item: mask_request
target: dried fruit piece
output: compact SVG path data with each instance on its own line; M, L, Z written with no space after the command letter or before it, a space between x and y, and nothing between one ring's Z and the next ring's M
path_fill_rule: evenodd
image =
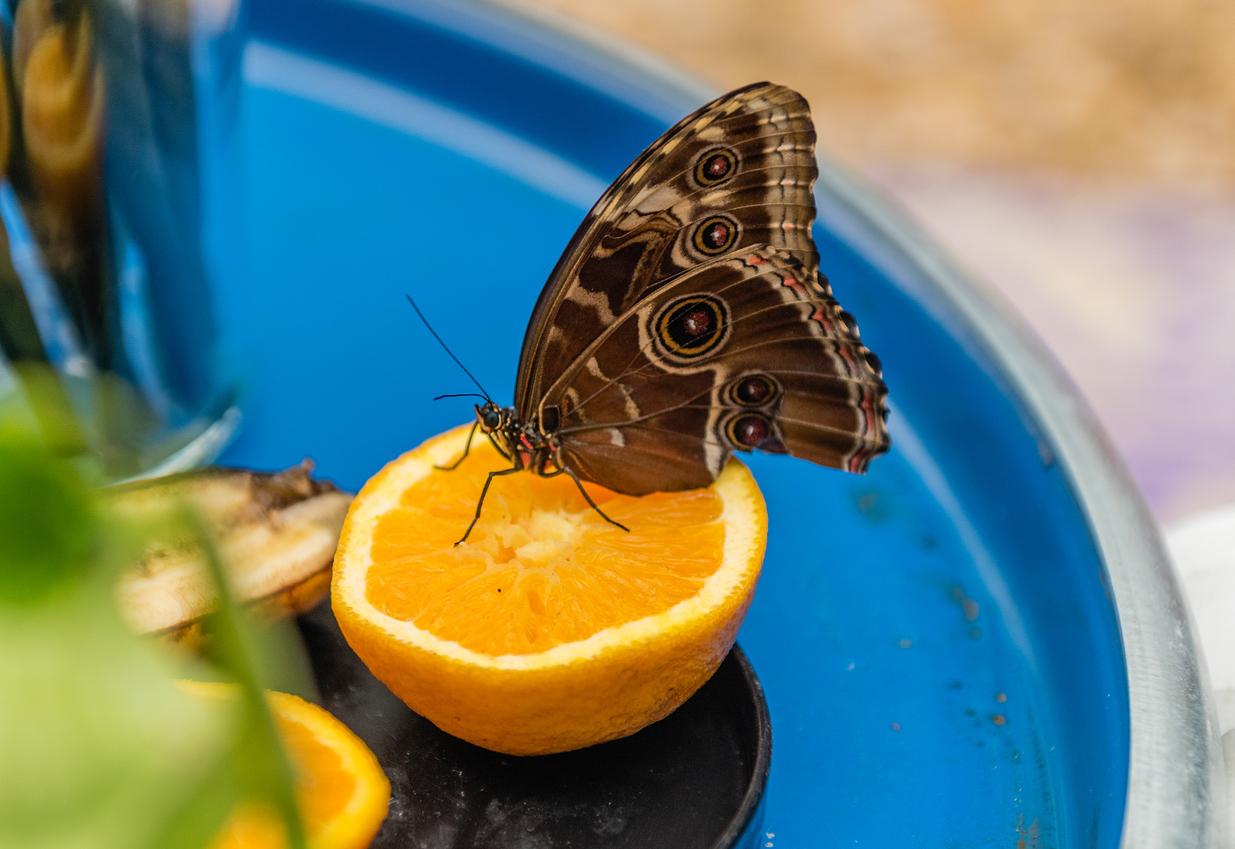
M242 470L212 469L111 489L110 504L121 514L134 519L157 516L180 500L196 509L217 535L217 544L229 571L231 589L238 601L273 617L302 613L320 601L329 589L332 559L351 496L310 476L310 463L272 475ZM146 548L141 563L123 575L118 587L121 608L132 625L141 633L160 634L178 642L198 643L203 619L215 608L216 590L206 572L198 548L190 536L162 537Z

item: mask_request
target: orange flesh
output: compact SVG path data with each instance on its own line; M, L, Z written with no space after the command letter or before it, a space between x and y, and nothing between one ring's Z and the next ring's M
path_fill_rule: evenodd
M295 790L297 805L310 841L345 811L356 789L356 779L339 753L324 743L311 727L276 710L275 717L280 736L295 773ZM237 807L213 843L210 849L276 849L287 845L283 822L271 806L264 803L246 803Z
M296 791L298 806L304 818L306 828L311 835L323 823L330 821L342 812L352 797L356 780L349 772L339 754L321 741L309 727L288 718L276 715L281 737L288 752L296 775Z
M465 544L453 546L471 520L487 472L509 464L479 435L467 460L454 471L432 471L403 493L399 506L382 515L374 530L366 588L367 599L376 609L471 650L490 655L538 653L563 643L583 640L601 630L661 612L697 594L705 581L721 565L724 536L720 498L708 489L632 498L587 484L590 495L610 516L631 528L630 534L608 524L587 505L571 480L564 476L547 480L527 471L493 479L482 516Z

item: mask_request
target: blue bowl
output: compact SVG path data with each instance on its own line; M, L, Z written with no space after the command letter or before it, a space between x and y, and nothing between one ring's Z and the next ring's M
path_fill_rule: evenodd
M886 365L894 449L861 478L783 457L757 457L750 461L769 504L770 536L763 578L739 639L767 690L775 744L762 830L745 838L762 846L1086 847L1207 845L1214 833L1217 758L1190 628L1149 518L1072 389L1017 326L980 297L916 235L825 163L816 232L824 271ZM509 400L524 325L543 282L581 217L612 177L667 125L709 98L705 91L524 17L486 6L303 0L292 15L274 0L254 0L243 7L241 133L220 156L236 156L245 180L214 200L206 223L211 232L246 232L247 246L213 253L224 357L240 380L243 427L223 461L273 469L312 456L323 475L354 488L394 456L471 416L466 402L429 403L433 395L472 388L417 323L402 296L410 291L482 382Z

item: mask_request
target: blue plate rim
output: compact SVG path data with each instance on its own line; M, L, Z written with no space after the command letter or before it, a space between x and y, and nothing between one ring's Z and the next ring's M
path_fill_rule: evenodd
M1040 432L1053 449L1089 522L1114 598L1126 660L1131 732L1128 784L1121 846L1145 845L1171 849L1215 846L1222 833L1220 813L1225 782L1216 714L1196 633L1180 586L1156 524L1127 469L1088 404L1060 364L1014 310L963 272L920 226L844 168L821 157L818 187L871 234L899 250L904 261L946 302L1023 399ZM673 104L661 117L668 123L721 93L665 61L619 39L537 7L527 0L476 0L473 10L477 15L504 14L588 51L590 62L610 64L623 81L656 93L656 102Z

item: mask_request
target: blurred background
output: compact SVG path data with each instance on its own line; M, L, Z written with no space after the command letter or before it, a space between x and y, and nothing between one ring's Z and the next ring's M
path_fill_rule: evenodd
M1159 518L1166 523L1235 500L1235 392L1235 144L1235 4L1225 0L1128 0L1099 4L1067 0L882 0L870 3L805 0L633 0L604 4L540 0L546 14L621 38L724 90L764 78L801 89L812 105L823 153L877 185L907 208L972 274L1014 306L1063 363L1105 424Z
M1167 524L1235 500L1235 401L1228 387L1235 369L1235 158L1235 4L1225 0L1117 0L1097 7L1077 1L882 0L858 4L804 0L628 0L622 3L496 0L556 24L589 28L604 42L632 45L723 90L767 78L801 89L813 106L822 153L898 200L975 276L1023 315L1087 394L1161 521ZM77 423L115 477L207 457L228 441L234 426L230 364L220 361L206 293L212 278L230 273L210 248L244 241L225 200L245 191L227 139L238 95L237 55L226 20L243 5L224 1L148 4L140 22L118 1L84 4L23 0L0 5L8 57L0 56L0 217L6 248L0 254L0 396L13 381L4 363L53 362L61 369L65 410L80 409L95 372L119 376L134 391L125 403L88 403L94 419ZM102 191L99 143L104 100L113 137L110 169L130 177ZM189 59L190 8L203 41ZM194 77L211 80L210 90L194 93ZM51 321L55 301L71 321ZM113 69L103 78L92 65L96 58Z

